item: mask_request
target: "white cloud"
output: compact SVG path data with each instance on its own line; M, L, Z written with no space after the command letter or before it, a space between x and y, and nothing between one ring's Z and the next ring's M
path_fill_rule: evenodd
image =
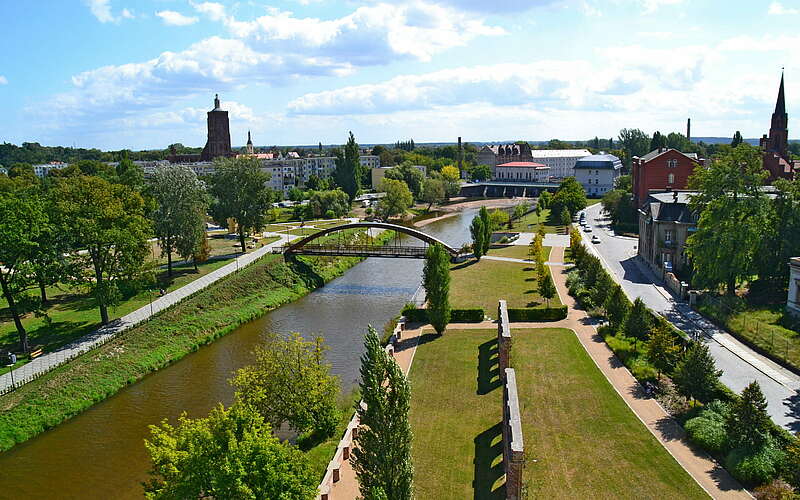
M530 10L537 7L558 3L561 0L505 0L496 2L492 2L484 0L440 0L442 4L448 5L455 8L491 14L495 14L519 12Z
M167 10L156 12L156 16L160 17L166 25L177 26L185 26L193 24L199 21L199 18L195 16L187 16L175 11Z
M125 19L131 19L135 18L135 16L132 11L126 8L122 8L124 9L121 12L121 17Z
M482 19L445 6L418 1L411 2L395 4L381 3L360 7L351 14L336 19L298 18L292 12L272 9L265 15L250 21L241 21L227 15L222 4L210 2L193 4L196 9L211 19L223 22L233 37L247 41L252 47L276 52L311 53L321 56L349 61L356 65L385 64L396 58L410 57L426 62L434 55L450 48L463 45L479 36L494 36L506 34L502 28L485 24Z
M644 13L647 14L653 13L660 9L662 6L677 5L683 3L684 0L639 0L644 8Z
M6 77L2 75L0 75L0 85L3 85L8 84L8 81Z
M768 10L768 14L773 15L793 15L800 14L800 9L794 8L790 8L786 7L779 2L775 1L770 4Z
M84 4L88 6L91 13L93 15L102 23L106 23L110 22L117 23L123 19L132 19L136 17L133 12L127 8L123 8L119 16L115 16L112 11L110 0L83 0Z

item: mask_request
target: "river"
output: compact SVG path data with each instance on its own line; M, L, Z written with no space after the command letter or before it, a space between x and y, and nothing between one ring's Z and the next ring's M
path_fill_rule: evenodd
M401 309L419 287L423 262L419 260L370 258L358 264L342 276L302 298L254 320L175 363L148 376L55 428L0 455L0 498L29 499L117 499L142 498L141 481L146 480L150 461L142 442L149 434L148 425L157 423L166 418L173 422L184 411L191 417L203 416L218 403L231 404L233 392L228 380L233 372L251 361L251 351L260 341L263 332L299 332L304 335L322 335L329 347L328 358L345 391L357 383L359 358L363 350L363 335L369 323L379 329ZM457 247L469 240L469 224L476 210L466 210L460 214L423 226L423 231Z

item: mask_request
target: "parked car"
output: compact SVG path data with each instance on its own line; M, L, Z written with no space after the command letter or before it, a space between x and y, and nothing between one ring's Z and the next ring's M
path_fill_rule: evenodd
M591 242L594 244L599 244L601 241L597 235L593 235L591 239Z
M584 228L584 232L585 232L589 233L593 231L592 230L591 226L586 225Z

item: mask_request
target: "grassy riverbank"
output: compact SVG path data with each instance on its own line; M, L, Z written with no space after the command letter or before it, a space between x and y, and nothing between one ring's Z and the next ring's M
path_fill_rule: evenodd
M6 450L81 412L152 372L180 359L188 353L230 332L243 323L304 295L341 274L361 260L356 258L322 258L298 257L296 263L287 264L281 255L267 255L250 266L221 280L149 321L129 330L112 341L58 368L0 399L0 450Z

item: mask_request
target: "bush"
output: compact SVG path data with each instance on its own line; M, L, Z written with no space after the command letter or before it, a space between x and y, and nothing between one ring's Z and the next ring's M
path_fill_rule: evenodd
M468 309L451 309L451 322L455 323L468 322L480 322L484 320L485 314L483 308L472 308ZM407 304L402 311L403 316L410 322L428 322L428 315L426 309L417 308L412 304Z
M746 485L750 486L768 483L776 477L783 458L783 452L775 447L772 441L755 450L745 447L740 447L731 451L725 458L725 466L734 477Z
M684 426L690 440L697 444L704 449L714 454L718 454L722 453L726 450L728 445L727 436L727 431L724 418L714 412L704 411L702 415L691 419L686 422Z
M795 491L789 484L781 480L773 480L771 483L760 486L752 492L757 500L790 500L797 497L794 495Z
M540 308L514 308L508 309L509 319L510 322L526 322L549 321L555 321L567 318L567 306L558 306L560 307Z

